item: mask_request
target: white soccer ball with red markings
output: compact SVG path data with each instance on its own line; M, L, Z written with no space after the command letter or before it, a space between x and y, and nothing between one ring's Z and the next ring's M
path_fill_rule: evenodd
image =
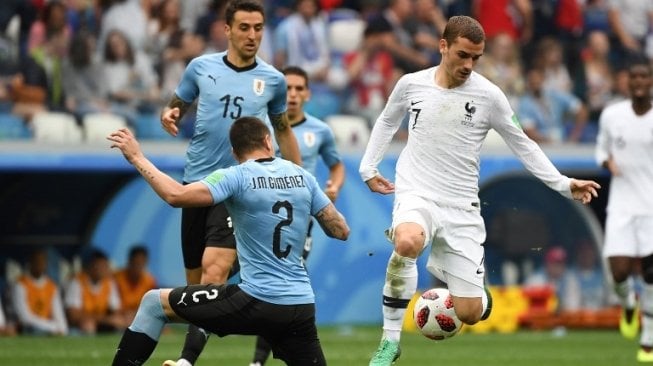
M452 337L461 329L463 324L456 315L453 306L453 301L448 289L444 288L434 288L424 292L417 300L414 307L414 320L417 327L425 337L435 340L443 340Z

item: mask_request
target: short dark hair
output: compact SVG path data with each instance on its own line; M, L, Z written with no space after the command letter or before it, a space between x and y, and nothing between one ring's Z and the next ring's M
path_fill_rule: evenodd
M476 20L468 16L453 16L448 20L443 33L442 38L446 40L448 45L452 45L458 37L466 38L475 44L479 44L485 40L485 33L480 23Z
M255 117L247 116L236 119L230 129L229 137L235 155L240 157L247 153L257 150L264 146L265 137L271 134L267 125L262 121Z
M132 246L130 250L129 249L128 259L132 260L135 256L139 255L143 255L148 258L148 250L146 246L142 245L138 245Z
M630 73L633 68L641 66L645 67L648 71L649 75L653 75L653 68L651 64L646 56L642 54L643 55L635 55L631 57L632 58L627 61L627 69L629 73Z
M300 67L296 66L287 66L281 71L285 75L296 75L302 77L305 81L306 86L308 87L309 83L309 77L306 71Z
M228 3L225 12L225 18L226 22L229 26L233 25L234 16L237 11L254 12L258 12L262 14L265 20L265 11L263 5L259 1L255 0L233 0Z

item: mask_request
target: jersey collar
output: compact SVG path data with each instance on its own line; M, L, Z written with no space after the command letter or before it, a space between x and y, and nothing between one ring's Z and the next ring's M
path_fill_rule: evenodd
M274 160L276 158L274 157L267 157L269 158L264 158L256 159L255 162L262 163L266 162L270 162Z
M232 69L237 72L241 72L248 71L254 69L257 65L256 58L252 64L244 67L239 67L233 64L227 59L226 53L223 57L223 61L226 65Z

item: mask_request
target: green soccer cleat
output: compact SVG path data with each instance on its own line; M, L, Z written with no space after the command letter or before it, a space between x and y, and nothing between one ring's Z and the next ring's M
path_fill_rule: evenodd
M624 338L631 340L635 339L639 333L640 321L640 313L639 306L636 307L630 311L628 311L624 308L621 314L619 325L620 332Z
M638 362L647 363L653 363L653 352L651 351L647 351L641 348L638 351L637 356L637 360Z
M401 351L399 344L399 342L394 342L384 339L382 339L378 349L370 361L369 366L390 366L400 357Z

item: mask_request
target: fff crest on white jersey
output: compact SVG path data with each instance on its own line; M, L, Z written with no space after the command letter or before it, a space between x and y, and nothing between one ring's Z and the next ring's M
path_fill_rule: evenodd
M264 93L265 85L265 81L260 79L254 79L253 82L253 90L256 95L260 96Z
M312 132L305 132L303 135L303 139L306 146L308 147L312 147L315 145L316 141L316 137L314 133Z

